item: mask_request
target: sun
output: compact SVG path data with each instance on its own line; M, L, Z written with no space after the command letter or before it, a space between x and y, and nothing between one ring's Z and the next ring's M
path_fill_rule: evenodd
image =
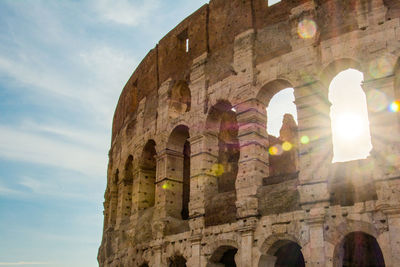
M341 139L349 140L353 140L359 137L363 134L364 129L363 128L364 124L360 115L353 113L342 113L337 115L337 117L335 121L335 127L334 127L338 135Z

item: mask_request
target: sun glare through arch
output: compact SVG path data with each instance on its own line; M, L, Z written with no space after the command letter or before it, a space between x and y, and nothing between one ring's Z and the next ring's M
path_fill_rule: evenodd
M280 133L279 133L282 126L283 118L285 114L291 114L297 124L297 111L296 106L294 103L295 99L294 94L294 88L287 88L280 91L273 96L267 108L268 119L267 122L267 129L268 133L274 136L279 137Z
M366 96L361 86L364 79L363 74L357 70L349 68L336 75L331 82L329 88L329 100L332 104L330 112L332 134L333 152L333 163L338 162L343 162L367 158L372 148L369 124Z

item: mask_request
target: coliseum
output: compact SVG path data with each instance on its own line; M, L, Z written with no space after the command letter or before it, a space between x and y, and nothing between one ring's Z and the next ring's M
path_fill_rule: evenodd
M268 4L268 0L211 0L169 32L146 56L127 82L121 94L114 116L104 206L104 231L98 256L99 266L166 266L188 266L199 267L228 266L251 267L274 266L400 266L400 114L377 109L373 92L383 94L390 102L400 98L400 0L282 0L275 4ZM331 104L328 99L329 85L336 75L349 68L358 70L365 76L361 87L366 95L372 150L366 159L332 163L333 149L330 115ZM298 119L297 125L290 115L285 115L279 139L268 134L266 109L272 97L285 88L293 88ZM294 147L276 155L269 153L271 146L288 142Z

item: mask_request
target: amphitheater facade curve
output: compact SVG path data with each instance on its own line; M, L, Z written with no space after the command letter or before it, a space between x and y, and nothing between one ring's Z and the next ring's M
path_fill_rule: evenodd
M269 6L267 0L211 0L170 31L146 56L129 79L122 91L114 116L104 206L104 232L98 256L99 266L188 266L199 267L222 266L256 267L267 266L367 266L400 266L400 114L377 109L373 92L381 92L390 102L400 98L400 0L284 0ZM366 159L332 164L332 138L328 94L329 84L338 73L349 68L356 69L364 74L362 87L366 95L371 136L372 150ZM267 134L267 107L272 97L284 88L293 88L298 119L297 125L290 116L285 116L279 139ZM270 155L271 145L289 141L293 148L278 155Z

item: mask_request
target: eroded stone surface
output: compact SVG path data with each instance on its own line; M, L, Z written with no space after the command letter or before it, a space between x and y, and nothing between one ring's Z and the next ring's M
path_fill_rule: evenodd
M374 98L368 98L369 91L380 90L391 102L400 96L400 71L398 58L400 54L400 5L398 0L285 0L269 7L266 0L212 0L186 19L164 37L143 60L128 81L121 94L114 117L104 208L104 233L98 256L99 266L229 266L233 261L240 267L273 266L286 263L284 248L296 249L296 264L308 266L341 266L343 261L355 261L350 254L354 252L354 239L363 241L369 256L361 261L385 262L385 266L400 267L400 126L398 113L369 111L370 126L373 149L366 160L332 164L332 145L329 113L328 88L333 77L346 68L354 68L364 73L363 87L369 107L374 105ZM288 87L293 87L298 114L298 126L289 116L285 116L279 138L270 137L266 130L266 108L274 94ZM292 150L273 157L268 151L271 146L286 142L293 144ZM299 23L305 20L315 22L316 30L299 34ZM309 142L300 142L305 135ZM189 38L189 52L185 50Z

